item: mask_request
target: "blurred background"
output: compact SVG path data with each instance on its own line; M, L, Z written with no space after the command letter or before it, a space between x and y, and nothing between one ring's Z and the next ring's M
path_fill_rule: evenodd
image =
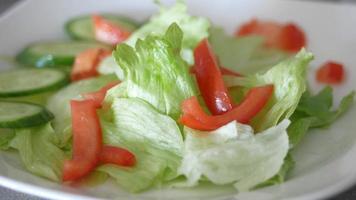
M3 200L47 200L45 199L36 197L21 193L10 190L0 186L0 199ZM355 186L340 194L338 194L333 197L329 198L329 200L355 200L356 198L356 184ZM21 0L0 0L0 15L16 3L20 1ZM312 0L315 1L328 3L343 4L355 4L356 6L356 0ZM310 0L298 0L301 1L312 1Z

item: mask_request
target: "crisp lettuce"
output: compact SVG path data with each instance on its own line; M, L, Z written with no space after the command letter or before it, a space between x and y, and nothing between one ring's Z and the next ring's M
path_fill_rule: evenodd
M195 84L189 72L189 68L185 61L181 58L179 54L182 44L183 34L180 28L174 23L169 27L164 36L149 36L144 40L138 40L134 49L128 45L124 44L119 45L113 54L117 62L123 70L125 77L125 82L113 89L121 92L109 92L109 99L113 99L112 95L119 97L135 97L143 99L152 105L161 112L177 119L181 112L180 104L185 99L195 94Z
M147 36L152 34L160 36L164 35L165 31L172 23L177 23L184 33L182 41L182 45L183 49L191 49L195 47L202 39L208 37L208 30L210 26L209 22L206 18L190 16L187 12L187 8L186 4L182 1L177 1L175 5L170 8L165 7L161 5L159 13L151 17L149 21L144 25L134 32L130 37L126 43L133 47L138 39L143 39Z
M216 184L233 184L240 191L246 191L267 180L276 175L279 171L289 150L289 145L288 136L286 130L289 124L289 120L283 120L281 123L253 136L253 130L236 122L232 122L212 132L202 132L185 127L184 131L186 135L185 146L185 153L179 172L187 177L188 186L192 186L197 184L203 177Z
M161 114L149 104L143 100L136 98L116 98L112 105L112 109L113 117L112 122L102 121L102 126L104 139L104 143L116 146L127 148L135 154L137 161L137 165L131 169L122 168L109 165L101 167L100 171L106 172L117 180L119 184L130 191L136 192L146 189L151 186L156 182L161 182L165 180L169 180L176 177L176 171L182 158L184 145L182 136L179 128L174 120L168 116Z
M157 14L152 16L149 21L142 26L133 33L125 43L133 47L136 45L137 40L146 38L149 35L163 36L168 27L173 23L177 23L184 33L182 41L182 48L180 52L183 59L190 65L194 64L193 50L198 43L204 38L208 38L209 32L210 22L206 18L191 16L187 13L187 8L186 4L182 1L177 1L175 5L169 8L162 5L160 5L160 10ZM104 74L116 73L120 80L123 80L125 76L122 72L120 64L115 64L114 58L112 56L103 60L99 66L99 73Z
M210 29L210 30L209 42L210 41L214 51L218 57L220 62L224 67L232 69L234 71L241 73L245 75L251 74L255 74L257 72L265 71L290 55L282 51L276 49L264 48L263 45L263 38L258 36L233 37L226 34L223 29L214 27Z
M60 145L61 147L65 146L71 137L71 119L70 100L75 99L80 99L81 97L80 95L84 93L96 91L98 90L107 84L118 79L113 75L109 75L105 76L101 76L97 78L92 78L84 80L79 81L71 84L64 88L59 91L50 98L47 105L48 109L55 115L55 119L52 121L56 134L60 140Z
M62 169L63 163L65 156L64 152L57 146L58 144L57 138L55 136L54 131L49 123L48 124L36 127L31 128L15 129L16 136L12 139L10 143L10 147L18 150L21 158L27 170L35 174L49 179L55 181L60 181L62 176Z
M251 125L258 131L260 131L273 126L283 119L289 118L294 112L302 95L306 89L306 71L309 63L313 58L313 54L306 52L303 48L295 57L284 60L266 72L264 73L259 73L240 78L235 78L228 80L227 84L231 86L235 85L238 86L243 86L248 89L254 87L269 84L274 84L274 95L261 112L251 121Z
M293 148L298 145L309 129L314 128L318 128L327 126L334 122L337 119L351 107L354 101L355 92L353 91L349 93L349 94L342 98L341 102L335 110L332 109L333 102L332 91L332 87L326 87L315 95L311 95L309 91L305 92L300 100L300 101L296 110L291 117L292 124L288 129L288 134L290 139L290 143Z

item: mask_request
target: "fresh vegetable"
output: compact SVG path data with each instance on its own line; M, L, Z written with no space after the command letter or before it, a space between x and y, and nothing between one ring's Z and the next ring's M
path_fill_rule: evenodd
M73 155L71 160L67 160L64 162L63 175L63 181L74 181L79 179L87 175L96 167L100 160L100 155L102 147L102 134L99 119L96 112L96 106L94 100L86 100L78 101L72 100L71 103L72 121L73 143Z
M47 123L54 118L53 114L47 110L47 109L40 105L30 103L20 102L0 101L0 128L20 128L31 127Z
M60 88L64 86L68 83L68 79L65 73L61 71L53 69L16 69L18 70L5 71L0 73L0 97L16 97L32 95L42 93L53 91Z
M65 25L65 29L69 36L74 39L79 40L89 40L93 41L96 40L95 36L93 19L91 15L82 15L84 16L80 16L70 19ZM128 31L131 32L138 28L139 27L138 23L130 19L123 16L116 15L110 14L100 14L100 16L111 23L123 28Z
M223 114L214 116L210 116L205 113L201 107L196 97L192 97L183 102L182 107L183 111L183 115L180 119L181 123L191 128L200 130L209 131L214 130L230 122L235 120L241 123L248 123L256 115L260 112L267 103L273 93L273 85L269 85L265 86L257 87L251 89L243 100L240 104L229 111Z
M136 98L116 98L112 104L113 118L113 123L101 117L102 121L104 143L112 146L121 147L127 149L135 155L137 163L134 167L130 169L109 165L102 166L98 170L105 172L117 180L118 184L127 190L134 192L145 190L157 184L163 183L166 180L171 180L177 177L177 167L179 166L183 152L183 138L179 128L174 120L168 116L161 113L151 105L142 99Z
M135 97L143 99L152 105L161 112L177 119L181 112L180 105L183 100L195 94L195 84L189 72L189 68L185 61L181 58L179 53L182 45L183 33L177 24L173 23L167 30L165 36L149 36L144 40L138 40L135 49L125 44L119 44L113 55L117 62L123 70L125 78L125 83L118 85L120 92L116 92L108 93L109 98L118 97Z
M260 21L256 19L252 19L252 20L242 25L236 32L236 36L256 35L261 36L265 39L264 44L268 47L272 47L281 49L287 51L294 52L298 52L301 48L306 46L306 38L304 33L301 28L292 23L282 24L277 23L272 21Z
M274 176L280 170L289 149L288 138L286 130L290 122L288 120L284 120L276 126L254 135L253 130L250 126L240 124L235 121L229 123L211 132L203 132L185 127L184 130L186 136L184 158L178 171L187 178L186 186L193 186L198 184L198 181L206 179L218 185L233 184L240 191L246 191Z
M39 126L28 128L15 129L15 135L13 139L9 142L11 148L18 150L21 159L23 163L27 170L39 176L47 178L54 181L60 181L62 176L63 161L65 158L65 154L58 146L54 131L48 122L47 124Z
M111 22L103 17L99 15L93 15L92 18L94 26L94 31L96 40L112 45L116 45L126 40L131 34L131 32L124 27L122 27L119 25Z
M71 117L70 100L76 99L77 100L82 100L82 95L87 93L97 91L109 83L118 79L113 75L108 75L104 76L77 81L62 89L52 96L48 101L47 108L56 116L52 123L55 130L55 133L59 139L59 143L61 147L65 146L68 142L71 137L71 128L72 126L71 121Z
M194 50L194 55L195 61L194 70L197 82L202 96L206 104L210 111L214 115L218 115L224 113L232 109L232 103L228 94L227 89L224 84L220 70L214 54L207 40L208 39L203 39Z
M284 59L289 56L289 53L276 49L267 48L263 46L263 38L260 36L250 36L234 37L226 34L224 30L220 28L212 27L210 30L209 40L211 44L214 51L219 59L220 64L228 69L244 74L244 75L255 74L258 72L266 71L283 60Z
M267 128L274 126L283 119L289 118L294 112L302 95L306 89L306 72L309 62L313 59L313 55L302 49L294 58L289 58L273 67L265 73L259 73L244 77L236 77L234 83L225 83L230 86L239 86L247 88L251 88L256 87L256 85L274 84L274 94L268 103L258 115L251 121L251 125L258 131L264 130Z
M101 151L100 158L100 163L103 164L115 164L119 166L125 166L127 167L134 166L136 161L135 158L135 156L130 152L125 149L118 147L108 146L104 146Z
M143 39L149 35L159 35L161 36L165 34L165 32L172 23L176 23L181 29L184 34L182 39L181 52L182 58L190 65L194 64L193 51L192 51L201 40L208 37L208 30L210 26L209 21L205 18L192 16L187 13L187 7L183 1L177 1L175 5L169 8L161 6L158 14L152 16L148 22L139 29L133 33L126 43L129 45L134 46L138 39Z
M300 101L296 110L291 117L292 122L290 127L288 128L288 132L290 140L292 147L297 146L304 136L309 129L314 128L318 128L327 127L346 112L352 105L354 101L355 91L351 92L342 98L337 108L332 110L333 101L332 92L332 87L326 87L315 95L311 95L308 91L304 93Z
M87 78L97 76L98 74L97 69L98 65L104 58L108 57L111 53L111 51L105 49L99 48L95 48L91 49L88 49L80 53L76 56L73 68L71 72L71 79L72 81L76 81Z
M344 78L344 68L342 64L333 61L329 61L320 66L316 73L316 78L320 83L335 84L339 84L343 82Z
M110 47L99 43L87 41L63 41L59 42L50 42L34 43L30 45L24 49L17 55L16 60L25 65L31 66L42 67L65 66L72 65L74 62L75 56L87 49L94 48L101 48L110 49Z

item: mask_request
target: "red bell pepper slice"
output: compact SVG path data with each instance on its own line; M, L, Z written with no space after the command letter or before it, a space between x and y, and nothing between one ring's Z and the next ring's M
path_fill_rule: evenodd
M100 163L103 164L115 164L120 166L124 166L128 167L133 166L135 165L136 161L135 155L133 154L129 151L125 149L119 147L109 146L104 146L102 149L100 157Z
M344 78L344 69L343 64L332 61L328 61L319 67L316 74L316 78L320 83L333 84L339 84L343 82Z
M116 81L109 83L98 91L82 94L82 95L85 99L92 100L94 101L97 108L101 108L102 104L103 101L105 97L108 90L120 83L120 81Z
M92 18L94 26L94 28L95 36L97 40L111 45L115 45L124 41L132 34L129 31L124 28L117 25L105 19L101 16L97 15L93 15Z
M205 131L209 131L214 130L230 122L235 120L241 123L247 124L248 122L262 110L272 95L274 89L273 85L267 85L250 89L246 96L239 105L235 107L231 110L221 115L212 116L205 113L198 101L197 97L194 96L184 101L182 105L183 114L179 120L183 124L191 128Z
M97 68L99 63L105 58L111 54L111 51L105 49L99 48L91 48L93 49L88 49L82 52L76 56L73 68L72 67L71 78L72 81L76 81L96 76L98 75Z
M102 147L102 134L99 119L96 112L96 106L94 100L86 100L80 101L72 100L71 103L72 121L73 143L73 156L71 160L67 160L64 162L63 175L63 181L74 181L79 179L89 174L98 164Z
M306 46L306 38L304 33L302 29L293 23L281 24L271 21L260 21L256 19L252 19L252 20L246 23L239 27L235 34L236 36L257 35L264 37L265 41L265 46L270 47L278 48L287 51L291 52L295 52L299 51L302 47Z
M195 61L194 70L200 91L203 98L208 108L212 114L217 115L224 113L231 109L232 105L227 89L224 84L221 73L220 69L215 56L209 44L207 39L203 39L194 50L194 55Z

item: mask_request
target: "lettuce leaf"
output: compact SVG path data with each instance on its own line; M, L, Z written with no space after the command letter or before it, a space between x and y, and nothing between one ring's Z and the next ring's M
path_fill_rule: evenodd
M102 166L99 170L107 173L116 179L121 186L130 191L137 192L148 188L158 182L171 179L177 176L176 170L180 163L182 157L184 145L181 133L175 121L170 117L161 114L149 104L143 100L136 98L116 98L112 105L113 121L105 120L101 122L103 133L104 143L116 146L127 148L135 154L137 161L136 167L130 169L122 168L110 165Z
M295 57L284 60L266 72L239 78L234 78L228 85L244 86L246 89L267 84L274 84L274 95L261 112L251 121L251 125L258 131L264 130L267 128L274 126L283 119L289 118L294 112L302 95L306 89L306 71L309 62L313 59L313 54L306 52L303 48Z
M65 158L65 154L57 145L58 142L55 136L54 131L49 123L48 124L36 127L31 128L15 129L15 136L10 143L11 147L18 150L21 158L27 170L35 174L49 179L55 181L60 181L62 176L62 170L63 162Z
M304 93L300 101L296 110L291 117L292 124L288 129L288 134L290 139L290 143L293 148L298 145L309 129L314 128L320 128L328 126L341 116L353 105L354 101L355 91L350 92L349 94L343 97L336 109L332 109L333 102L332 91L331 87L327 86L316 95L311 95L308 91Z
M191 49L195 47L202 39L208 37L208 31L210 24L208 20L204 18L191 16L187 13L187 7L184 1L177 1L175 5L169 8L160 5L160 10L158 14L152 16L148 22L133 33L127 41L126 43L129 45L134 46L138 39L143 39L147 36L153 34L159 36L164 35L165 31L172 23L177 23L184 33L182 41L182 45L184 49Z
M209 34L208 30L210 26L210 22L206 19L201 17L190 16L187 12L187 7L184 1L177 1L175 5L169 8L162 5L160 5L160 9L158 13L152 16L148 22L135 31L125 43L133 47L139 39L144 39L147 35L163 36L168 27L173 23L177 23L184 33L182 41L182 48L180 52L183 59L190 65L194 65L193 50L195 47L203 38L207 38ZM120 80L124 80L125 77L122 71L120 64L116 63L114 57L110 56L101 62L98 69L100 74L109 74L116 73L116 74Z
M71 119L70 100L75 99L81 99L81 94L98 90L107 84L118 79L113 75L108 75L106 76L101 76L96 78L92 78L75 82L62 89L52 96L49 100L47 106L50 111L55 115L55 119L52 121L56 134L60 141L59 145L62 147L66 145L68 141L71 137Z
M212 132L202 132L185 127L184 131L186 135L185 146L185 153L179 172L185 175L190 186L196 185L203 177L216 184L233 184L240 191L246 191L267 180L276 175L280 169L288 152L289 146L288 136L286 130L290 121L286 119L276 126L270 128L258 134L254 135L251 127L232 122Z
M183 36L181 29L174 22L168 29L163 37L149 35L145 40L138 40L135 49L125 44L118 45L113 54L117 63L122 67L125 77L125 83L119 85L118 93L108 92L109 99L113 99L112 95L119 97L135 97L143 99L152 105L161 112L170 116L176 120L181 112L180 105L183 100L195 94L195 84L189 72L189 68L185 61L181 58L179 54L181 47Z
M218 57L220 62L224 67L232 69L232 70L246 75L250 74L254 74L258 72L265 71L284 59L290 55L282 51L276 49L264 48L263 45L263 38L258 36L233 37L226 34L223 29L214 27L213 26L210 30L209 42L210 41L214 51Z

